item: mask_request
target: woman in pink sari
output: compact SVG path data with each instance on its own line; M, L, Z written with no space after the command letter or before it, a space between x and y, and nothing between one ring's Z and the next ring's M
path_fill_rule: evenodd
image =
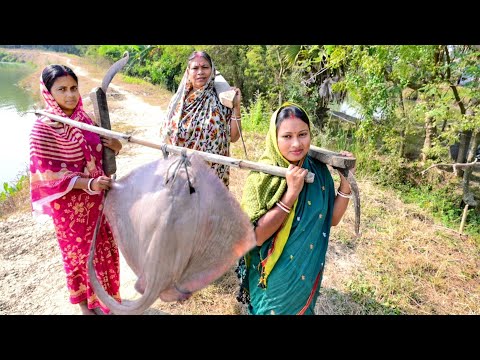
M70 300L71 304L79 304L83 314L110 313L109 309L98 299L91 286L87 271L87 260L97 220L102 209L102 202L104 191L110 188L112 180L103 173L102 166L102 149L104 145L118 153L122 146L119 140L103 137L91 132L51 120L47 117L41 117L36 120L30 135L30 176L32 209L35 214L46 214L52 217L63 260ZM48 112L90 125L94 124L83 108L82 101L78 88L78 78L70 68L62 65L49 65L43 70L40 80L40 89ZM107 292L119 302L119 252L106 218L102 215L101 224L97 238L94 263L97 276Z

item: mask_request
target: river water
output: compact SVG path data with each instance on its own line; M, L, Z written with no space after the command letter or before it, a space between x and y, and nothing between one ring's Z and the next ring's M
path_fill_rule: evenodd
M14 184L19 177L27 174L29 158L29 133L35 119L35 114L24 114L24 112L32 109L34 104L34 100L29 93L18 86L18 82L33 72L33 68L26 64L0 62L0 122L1 126L0 149L0 192L3 191L3 183L7 183Z

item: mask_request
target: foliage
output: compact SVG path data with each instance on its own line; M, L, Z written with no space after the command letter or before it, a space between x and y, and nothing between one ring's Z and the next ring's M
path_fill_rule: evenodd
M315 96L309 96L309 89L302 81L302 72L297 69L293 69L290 77L286 80L285 85L286 85L285 98L286 101L290 101L298 104L303 107L309 116L310 120L317 126L320 127L320 120L316 114L317 101Z
M241 88L243 100L248 103L254 101L257 93L261 93L267 102L269 108L274 108L284 101L285 83L292 65L288 60L285 51L286 46L270 45L233 45L231 46L212 45L202 48L210 54L218 69L229 83L231 85Z
M345 88L336 85L344 75L344 67L346 59L344 56L343 49L332 46L312 45L303 45L298 48L290 49L288 53L293 54L294 49L296 50L294 72L295 70L301 80L301 84L306 88L301 90L309 100L309 102L315 103L314 111L310 113L314 121L319 128L323 128L323 124L327 117L327 113L331 105L335 103L341 103L346 95Z
M111 60L112 63L122 58L125 52L127 51L134 54L138 52L140 47L131 45L102 45L96 48L96 53L101 56Z
M461 220L463 211L462 202L462 194L457 191L458 185L453 182L441 187L433 187L428 184L417 187L401 187L400 197L406 202L419 204L423 208L427 210L438 220L447 226L455 229L459 227ZM478 210L472 209L468 212L464 233L474 235L480 235L480 215Z
M267 108L267 103L260 93L257 93L255 99L250 106L242 106L242 129L246 131L264 134L268 131L270 118L270 113Z
M17 49L40 49L50 51L67 53L82 56L80 55L84 55L88 47L87 45L1 45L6 48Z
M393 298L387 299L382 303L373 300L378 297L377 291L371 283L362 276L361 275L347 282L347 287L353 300L362 306L366 314L398 315L403 314L403 311L397 306L396 302Z
M0 201L5 200L6 197L20 190L21 190L22 186L23 186L23 182L26 178L26 176L22 175L16 183L16 184L11 185L7 182L3 182L3 192L0 193Z
M187 58L194 49L191 45L103 45L90 48L87 54L105 57L109 59L113 62L119 60L123 55L125 51L129 51L130 59L124 71L127 75L140 78L154 84L160 84L172 92L176 91L183 75L187 62Z
M23 175L18 178L15 184L10 184L6 182L3 183L3 190L0 194L0 217L6 216L26 206L24 205L29 202L29 179L27 175Z
M323 129L316 134L314 143L321 147L327 148L333 151L348 150L353 152L354 142L354 135L355 129L352 125L341 122L333 119L329 119Z
M250 99L249 80L245 75L247 64L246 54L250 46L242 45L233 45L229 46L219 45L206 45L204 46L197 46L195 50L204 50L209 54L217 69L231 86L239 87L242 91L242 98L247 101Z
M14 56L4 52L0 51L0 62L22 62L24 61L20 60Z
M161 50L158 54L159 55L158 59L147 66L150 71L152 78L152 83L157 84L163 83L167 89L173 92L177 89L184 74L188 62L187 61L188 57L195 49L191 46L185 46L168 45L164 46L160 46Z
M467 46L423 45L139 45L129 47L117 45L113 46L97 46L90 48L114 61L128 48L132 59L125 70L129 76L138 77L155 84L161 84L171 91L175 91L183 74L188 56L193 50L205 50L210 54L217 68L232 86L241 87L242 93L243 129L261 133L266 131L271 113L284 101L293 101L304 107L313 122L314 142L333 150L351 150L357 158L357 172L374 178L378 184L408 191L424 181L413 169L420 170L432 162L446 162L450 160L449 147L459 141L460 134L480 128L479 87L480 68L478 64L479 53L475 48ZM357 112L362 120L356 125L339 125L328 116L328 110L339 106L343 100ZM428 146L424 146L426 122L432 129L432 137ZM422 152L429 163L421 165L413 163Z

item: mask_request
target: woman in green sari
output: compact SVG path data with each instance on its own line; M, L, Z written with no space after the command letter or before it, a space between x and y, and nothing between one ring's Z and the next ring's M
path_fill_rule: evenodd
M338 224L343 216L348 205L351 189L346 179L340 174L341 179L340 186L336 194L332 177L326 165L308 155L311 140L310 121L305 111L298 105L291 103L285 103L272 115L266 141L266 149L259 162L288 168L286 178L253 171L249 173L244 189L241 206L250 218L255 227L257 247L251 250L241 261L237 272L242 281L238 301L248 304L250 314L313 314L321 283L330 231L330 227ZM305 183L304 178L309 171L316 175L313 183ZM343 156L352 156L350 152L342 151Z

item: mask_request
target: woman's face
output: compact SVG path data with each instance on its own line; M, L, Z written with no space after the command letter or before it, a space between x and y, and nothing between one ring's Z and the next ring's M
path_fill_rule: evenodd
M277 141L280 152L290 163L296 163L305 157L309 151L311 139L308 125L303 121L296 117L290 117L283 120L277 131Z
M68 117L72 114L77 105L79 101L80 96L77 82L69 75L61 76L56 79L53 84L50 91L53 97L60 107L65 113Z
M189 66L188 78L192 85L195 90L199 89L205 85L210 77L212 69L207 59L199 56L194 58L194 59L190 61Z

